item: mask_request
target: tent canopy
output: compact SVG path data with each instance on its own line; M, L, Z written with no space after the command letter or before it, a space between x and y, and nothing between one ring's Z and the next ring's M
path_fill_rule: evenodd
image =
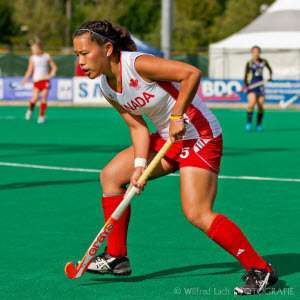
M163 57L163 52L156 48L155 48L149 44L139 39L133 35L131 33L131 37L132 39L135 43L137 47L137 51L151 54L156 56Z
M250 49L255 45L260 46L263 51L263 55L270 63L274 70L274 79L300 79L300 0L277 0L268 10L240 31L225 39L217 43L210 45L210 61L209 73L212 78L242 78L246 61L251 58Z

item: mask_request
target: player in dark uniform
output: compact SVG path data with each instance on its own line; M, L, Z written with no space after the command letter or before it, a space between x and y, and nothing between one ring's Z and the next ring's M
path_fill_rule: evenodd
M248 61L246 65L246 68L244 82L246 87L253 84L263 81L263 68L266 67L269 71L270 77L269 81L272 80L272 70L268 62L264 59L260 58L261 50L259 46L255 46L251 48L252 60ZM246 130L251 132L252 126L252 117L255 105L257 102L258 110L256 131L262 131L263 129L261 126L264 110L263 106L264 102L264 88L263 84L252 89L249 89L247 93L248 107Z

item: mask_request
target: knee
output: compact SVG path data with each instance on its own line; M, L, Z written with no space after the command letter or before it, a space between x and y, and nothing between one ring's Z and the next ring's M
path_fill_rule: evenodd
M129 182L124 183L119 180L118 179L118 169L112 165L108 165L101 171L100 175L100 179L101 185L103 189L111 191L112 190L126 189L126 186Z
M114 173L112 168L108 166L107 166L101 171L100 176L100 181L102 186L106 186L109 183L113 181L113 176L114 178L113 173Z
M191 209L183 212L187 220L194 226L200 229L201 231L206 232L207 232L211 224L213 217L214 213L210 210L197 210Z

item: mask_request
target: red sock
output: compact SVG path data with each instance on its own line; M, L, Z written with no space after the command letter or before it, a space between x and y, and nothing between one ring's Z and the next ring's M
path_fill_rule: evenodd
M130 204L124 212L110 233L107 238L107 253L115 257L123 257L127 255L127 235L128 227L130 219L131 209ZM104 214L105 222L106 222L123 199L124 195L118 195L114 196L102 196L102 205Z
M47 102L42 102L40 106L40 115L41 117L44 116L47 104L45 103Z
M35 103L31 101L29 103L29 110L32 111L33 111L34 107L35 107Z
M235 257L243 266L248 273L250 266L258 268L267 269L268 272L272 272L270 266L258 255L242 232L237 225L236 225L226 217L222 215L217 215L207 233L208 237L209 237L220 246L225 250Z

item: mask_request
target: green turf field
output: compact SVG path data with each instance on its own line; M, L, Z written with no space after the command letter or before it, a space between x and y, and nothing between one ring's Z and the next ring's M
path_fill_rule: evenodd
M79 280L69 280L64 273L64 267L67 261L75 262L81 258L100 229L104 225L100 200L101 192L98 173L91 170L100 170L120 151L130 145L129 131L117 112L110 108L48 108L46 124L36 124L37 112L32 121L24 121L25 107L0 107L0 180L1 240L1 280L0 299L212 299L231 299L234 286L242 284L239 280L244 271L237 261L202 233L187 222L181 210L179 176L168 176L149 183L144 193L133 200L128 244L133 274L129 277L98 276L87 273ZM223 127L224 143L224 155L221 167L221 175L215 209L238 224L259 253L276 267L280 277L273 293L251 297L262 299L300 299L300 244L299 240L300 224L299 210L300 180L299 168L300 164L299 111L267 111L264 122L265 132L244 132L245 112L241 110L213 110ZM48 166L81 169L77 170L47 169ZM241 179L240 176L248 176L253 179ZM14 163L19 165L4 165L4 163ZM33 169L32 165L42 167ZM294 181L282 179L299 179Z

